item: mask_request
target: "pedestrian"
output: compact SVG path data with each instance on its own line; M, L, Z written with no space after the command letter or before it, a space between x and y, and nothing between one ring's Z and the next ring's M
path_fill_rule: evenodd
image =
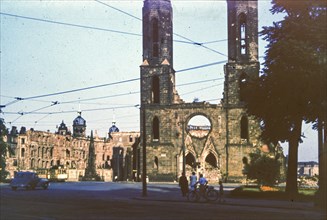
M221 180L219 182L219 202L225 202L225 200L223 196L224 194L223 184Z
M186 177L184 171L179 179L179 185L181 189L182 195L184 198L187 195L188 191L188 181Z
M190 188L191 190L195 190L195 186L197 181L197 176L196 176L194 171L193 171L191 176L190 177Z
M200 184L200 191L201 195L205 196L203 195L205 195L206 186L208 183L208 182L204 176L202 175L204 174L200 174L200 177L198 182L196 182Z

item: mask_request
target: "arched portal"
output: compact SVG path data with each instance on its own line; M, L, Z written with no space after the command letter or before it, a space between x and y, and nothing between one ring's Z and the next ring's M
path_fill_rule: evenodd
M217 160L215 156L210 152L205 159L206 164L206 168L208 166L213 168L217 168L218 167L217 164Z
M190 169L194 169L195 167L195 165L196 161L194 156L192 155L194 154L188 153L186 156L186 167L187 165Z

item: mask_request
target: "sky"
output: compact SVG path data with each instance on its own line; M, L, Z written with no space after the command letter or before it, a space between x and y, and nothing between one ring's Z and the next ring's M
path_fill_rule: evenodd
M142 12L143 0L123 1L87 0L83 1L53 0L0 0L1 52L0 105L4 105L0 117L4 119L7 127L15 126L19 129L23 126L37 130L55 132L62 121L72 130L72 124L80 109L87 124L87 135L92 129L101 137L106 137L113 120L121 131L139 131L140 75L140 66L142 62ZM182 99L187 102L192 102L195 98L202 101L218 104L222 98L224 73L223 67L227 60L227 2L222 0L172 0L173 14L174 61L173 66L176 72L176 87ZM318 161L317 133L311 129L311 125L303 124L303 131L306 138L299 148L299 161ZM282 15L272 15L269 10L271 6L270 0L259 0L259 30L275 21L282 19ZM264 56L266 42L259 38L259 56ZM221 63L200 68L193 68L213 63ZM287 144L283 143L284 154L287 154ZM191 42L203 43L205 48Z

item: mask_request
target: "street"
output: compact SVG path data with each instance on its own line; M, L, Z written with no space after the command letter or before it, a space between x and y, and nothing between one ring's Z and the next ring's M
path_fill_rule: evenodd
M40 219L44 220L57 219L149 219L244 219L318 219L326 219L326 215L320 211L315 209L311 204L303 203L298 203L290 205L281 201L275 201L247 199L238 199L226 198L226 203L220 203L216 202L212 203L201 202L197 203L191 203L182 197L177 184L156 184L152 183L148 184L148 197L142 197L142 183L88 182L69 182L65 183L51 183L48 190L37 189L33 190L20 189L16 191L12 191L8 184L1 184L1 220L22 219Z

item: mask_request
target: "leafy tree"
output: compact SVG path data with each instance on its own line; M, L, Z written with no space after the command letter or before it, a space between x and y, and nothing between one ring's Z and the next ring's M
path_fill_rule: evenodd
M272 13L285 13L284 20L274 23L269 27L264 27L261 33L268 42L263 71L261 76L256 79L252 79L248 80L245 88L242 92L244 99L247 104L248 112L258 118L261 123L262 133L262 139L267 142L277 143L279 141L288 141L289 145L289 153L286 191L292 196L298 193L297 184L298 143L302 141L302 121L316 123L318 119L326 121L326 118L321 118L322 114L327 111L326 104L327 67L326 46L327 33L326 22L326 1L317 0L303 1L295 1L273 0Z
M9 173L6 169L6 157L8 150L8 146L6 142L4 140L4 136L8 135L7 134L7 130L4 124L4 121L1 117L0 119L0 150L1 154L0 163L0 182L4 182Z
M257 183L260 185L272 186L275 185L280 176L280 164L278 160L279 156L272 156L268 154L264 153L262 155L259 151L254 153L250 153L250 163L248 163L248 160L245 156L243 159L244 166L244 170L246 170L247 179L250 179L257 180Z

